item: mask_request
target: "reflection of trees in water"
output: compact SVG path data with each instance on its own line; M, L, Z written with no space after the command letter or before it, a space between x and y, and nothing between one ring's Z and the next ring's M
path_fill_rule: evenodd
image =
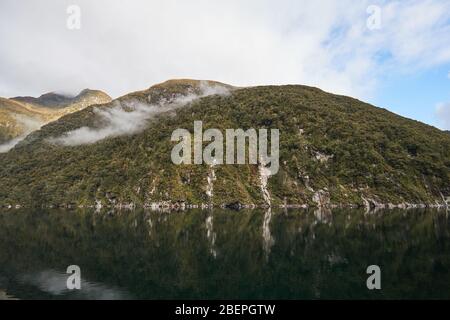
M223 210L174 212L145 212L139 211L109 214L86 212L47 211L43 212L11 211L0 213L0 280L4 275L33 274L41 270L64 270L68 265L79 264L86 278L109 287L123 288L137 298L348 298L392 297L398 298L450 297L450 232L448 215L445 211L403 210L381 211L368 215L362 210L340 210L324 211L289 210L282 215L272 209L264 212L259 210L227 211ZM367 290L365 268L372 264L380 265L383 275L382 296Z
M443 213L438 215L434 215L433 218L433 223L435 232L435 236L438 241L443 241L449 238L450 238L449 230L447 222L449 221L449 213L448 209Z

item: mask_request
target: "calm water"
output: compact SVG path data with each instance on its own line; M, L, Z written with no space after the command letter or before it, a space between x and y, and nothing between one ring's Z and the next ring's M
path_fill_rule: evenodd
M450 298L450 226L448 213L444 211L403 210L381 211L371 213L355 210L342 210L319 212L301 210L281 211L269 211L257 210L236 212L223 210L161 213L143 211L106 213L64 211L31 211L10 210L0 212L0 298L38 299L178 299L277 299L364 298ZM369 291L366 286L366 267L373 264L381 266L381 291ZM82 277L82 290L68 291L66 287L68 265L80 265Z

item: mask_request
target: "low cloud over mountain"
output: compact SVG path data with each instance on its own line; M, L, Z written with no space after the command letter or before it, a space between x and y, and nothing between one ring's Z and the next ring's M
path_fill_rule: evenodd
M68 132L59 137L48 139L51 143L69 146L94 143L109 137L134 134L143 130L146 126L149 120L159 113L170 111L184 106L197 99L216 94L221 95L225 95L229 94L229 88L223 85L215 84L211 84L206 81L199 81L197 91L192 88L169 97L166 97L153 104L140 102L136 100L124 99L119 99L115 101L109 107L99 107L94 110L95 117L98 119L99 125L97 128L87 127L82 127ZM147 100L152 100L150 95Z

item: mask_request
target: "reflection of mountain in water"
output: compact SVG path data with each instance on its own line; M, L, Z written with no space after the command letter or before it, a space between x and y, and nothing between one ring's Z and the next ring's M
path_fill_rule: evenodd
M211 215L206 218L206 222L207 236L211 248L210 249L211 254L215 257L217 256L217 252L215 248L216 234L214 231L213 222L213 216Z
M266 259L268 259L270 254L271 247L273 246L274 242L270 229L270 224L272 217L272 212L271 208L267 208L265 214L264 213L263 230L263 244L264 252L266 256Z
M205 298L298 299L321 298L450 298L450 227L447 213L438 211L402 210L383 211L367 214L362 210L336 210L323 212L302 210L272 211L228 211L144 212L140 211L99 213L89 212L77 213L56 211L40 212L10 211L0 212L0 288L10 296L21 298L125 298L130 297L150 299ZM64 287L67 275L53 270L64 270L71 264L80 265L82 272L82 290L76 293L67 293ZM380 265L383 275L382 292L369 291L366 287L366 267L373 264Z

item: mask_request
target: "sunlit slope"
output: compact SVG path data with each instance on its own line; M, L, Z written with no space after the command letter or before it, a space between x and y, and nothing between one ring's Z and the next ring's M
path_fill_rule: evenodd
M64 115L72 113L83 109L90 105L110 102L111 98L105 93L101 91L85 89L76 96L70 97L53 93L48 93L43 95L38 98L28 97L19 97L8 99L4 98L0 98L0 144L17 137L31 132L45 124L60 118Z

